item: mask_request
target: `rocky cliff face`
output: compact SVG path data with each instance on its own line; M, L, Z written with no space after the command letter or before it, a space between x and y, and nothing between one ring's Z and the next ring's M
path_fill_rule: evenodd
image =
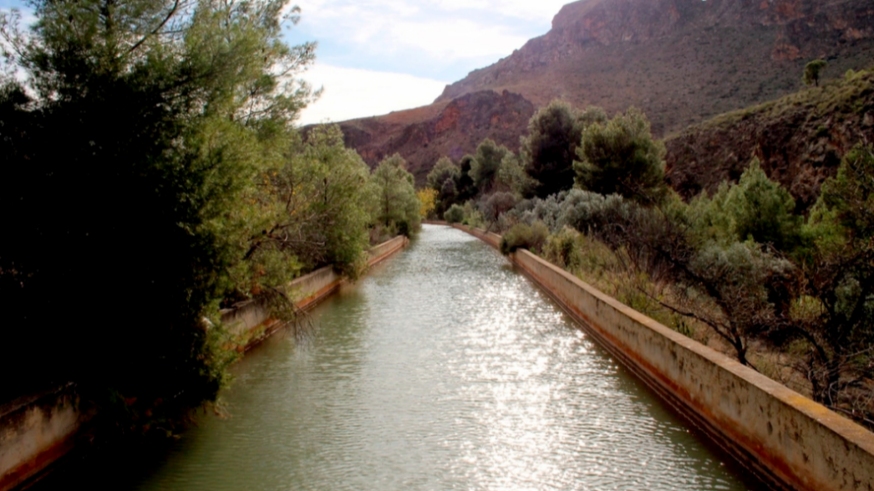
M863 68L874 60L874 2L863 0L585 0L567 5L554 18L552 30L494 65L471 73L468 77L447 87L438 102L450 100L468 92L487 89L515 91L540 106L555 98L563 98L579 106L600 105L612 113L634 105L644 110L652 121L654 133L661 135L682 129L689 124L729 111L784 95L798 89L803 64L816 57L830 60L829 75L841 74L848 68Z
M492 66L472 72L468 77L448 87L432 106L341 124L350 144L372 165L385 156L399 151L409 162L420 182L441 154L457 158L473 150L480 141L488 136L515 149L534 109L560 97L580 107L597 104L612 114L634 105L644 110L650 119L655 136L669 135L717 115L797 92L805 62L820 57L830 61L823 78L839 77L845 70L866 68L874 62L874 0L584 0L566 5L554 18L552 30Z
M488 90L465 94L450 101L422 108L392 113L385 116L348 121L339 124L345 135L346 145L357 150L367 163L374 166L385 157L400 153L408 162L409 170L416 176L417 183L422 184L436 160L445 155L458 160L467 153L472 153L483 139L490 138L516 151L519 145L519 139L535 109L532 103L520 96L506 91L500 94Z

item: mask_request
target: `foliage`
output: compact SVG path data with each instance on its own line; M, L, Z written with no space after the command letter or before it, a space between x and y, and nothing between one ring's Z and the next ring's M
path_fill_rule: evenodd
M503 159L496 177L496 189L511 192L519 198L529 198L534 196L534 191L537 185L535 181L528 176L519 158L511 152L508 152Z
M226 2L103 1L55 2L37 0L32 3L38 21L27 34L9 13L1 15L6 58L26 74L26 89L7 78L0 103L4 176L0 197L13 241L4 241L0 250L0 292L8 303L5 341L16 348L16 355L3 358L3 369L11 373L25 364L33 368L2 389L10 392L73 380L100 405L125 400L123 431L159 428L142 423L147 415L167 432L189 408L213 399L223 382L229 358L220 346L226 335L219 323L219 301L237 286L231 273L245 257L251 233L269 221L273 208L258 198L272 174L282 168L292 120L310 97L308 89L291 77L312 62L314 45L286 46L282 41L284 1ZM84 329L70 329L70 316L96 303L102 312ZM278 265L277 256L261 258L264 266ZM292 261L282 267L293 270L299 266Z
M528 136L521 139L520 156L527 173L537 184L536 195L543 198L572 187L574 175L573 164L577 149L580 143L583 129L588 125L606 120L606 116L600 108L592 108L581 114L577 114L576 110L566 102L556 100L539 110L529 121Z
M439 159L427 176L427 186L432 189L440 191L447 180L457 181L461 172L460 167L454 163L449 158L444 156Z
M807 63L803 71L802 82L806 85L814 85L818 87L821 74L828 64L825 60L818 59Z
M716 194L710 199L703 195L695 199L690 205L695 227L707 238L727 243L751 239L760 244L769 245L785 253L791 253L802 244L801 228L802 224L802 217L794 214L795 202L787 190L767 177L758 160L754 160L744 172L736 185L722 184Z
M372 173L371 180L375 195L375 207L373 216L375 221L386 228L408 236L414 235L419 228L421 222L420 215L420 203L414 187L414 176L406 170L406 162L400 155L396 154L383 160Z
M260 259L265 256L285 265L299 262L301 271L307 272L330 263L353 278L358 276L366 260L366 250L369 242L366 231L370 218L368 203L372 198L366 185L369 179L369 168L354 150L345 148L342 133L338 126L321 126L310 130L305 143L293 139L285 154L284 165L265 179L263 189L257 197L267 218L265 223L259 223L249 234L245 265L250 273L242 274L238 283L248 276L259 282L261 289L284 284L299 271L287 271L280 267L269 267ZM259 270L267 274L258 275Z
M460 171L455 182L456 195L455 200L456 203L464 203L476 197L478 190L472 177L472 167L475 157L471 155L466 155L459 161L459 167Z
M510 152L507 148L501 145L497 145L493 140L487 138L479 144L475 154L474 159L471 163L470 177L472 178L474 185L480 194L488 194L494 189L497 177L503 160Z
M437 191L431 188L425 188L417 191L417 197L420 203L420 208L419 212L422 219L426 219L435 216L436 204L438 193Z
M549 232L548 228L541 222L536 222L532 225L521 223L515 225L503 234L500 244L500 249L503 254L509 254L514 252L520 248L525 248L535 253L539 253L547 239Z
M808 225L816 238L814 251L802 263L799 287L795 292L790 318L791 325L804 347L804 359L799 368L812 384L814 399L837 409L854 412L860 409L868 419L874 410L870 406L859 408L850 403L853 391L868 391L864 387L865 381L874 375L874 365L871 361L874 348L874 221L871 214L874 197L874 152L871 147L856 146L844 159L836 176L824 183L820 197L811 214Z
M482 200L479 208L482 213L485 220L491 224L496 223L501 215L512 209L516 204L516 198L512 193L503 191L497 192L487 197Z
M464 218L462 223L469 226L477 228L484 228L486 225L486 220L479 208L473 200L468 200L463 206Z
M443 215L444 220L451 224L457 223L461 223L464 219L464 207L458 204L453 204Z
M653 140L648 120L642 112L631 107L624 115L620 114L605 124L597 123L590 125L583 131L581 144L576 152L579 159L573 166L576 173L576 183L580 188L606 195L616 193L641 203L654 204L661 200L667 190L664 181L664 162L665 148L663 143Z

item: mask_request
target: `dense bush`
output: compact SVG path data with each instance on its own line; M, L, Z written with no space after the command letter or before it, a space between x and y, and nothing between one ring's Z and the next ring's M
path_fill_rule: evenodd
M464 209L461 205L453 204L443 215L444 220L451 224L457 223L461 223L464 219Z
M500 249L503 254L508 254L514 252L520 248L524 248L536 253L540 252L549 234L548 228L542 222L536 222L532 225L522 223L515 225L503 234L500 244Z

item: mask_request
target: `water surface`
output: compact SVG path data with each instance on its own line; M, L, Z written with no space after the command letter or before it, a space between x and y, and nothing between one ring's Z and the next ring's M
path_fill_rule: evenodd
M116 489L149 490L437 490L452 489L537 490L566 489L619 490L738 490L757 485L737 473L600 348L591 341L563 312L497 253L473 237L448 227L427 226L412 246L312 312L313 332L300 343L287 333L270 339L234 367L235 383L221 395L232 416L227 420L208 415L147 469L129 473Z

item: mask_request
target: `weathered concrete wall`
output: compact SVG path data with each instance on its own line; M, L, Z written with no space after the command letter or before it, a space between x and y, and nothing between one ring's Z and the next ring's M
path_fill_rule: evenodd
M255 300L239 304L236 308L222 311L222 321L232 333L243 338L243 349L249 349L282 327L282 323L270 317L269 308ZM288 286L287 293L299 309L306 310L316 305L339 288L347 280L337 273L332 266L326 266L291 282ZM405 236L398 236L368 250L368 266L373 266L407 246L409 241Z
M585 327L591 335L664 398L706 432L720 445L764 479L777 487L812 491L835 490L874 490L874 434L845 418L723 355L675 332L586 284L572 275L525 250L512 254L511 260L542 287ZM478 237L488 236L483 232L458 226ZM488 243L494 244L494 237L489 237Z
M73 439L82 424L82 420L75 395L70 387L19 399L0 407L0 491L9 491L35 478L52 463L69 452L73 446Z

